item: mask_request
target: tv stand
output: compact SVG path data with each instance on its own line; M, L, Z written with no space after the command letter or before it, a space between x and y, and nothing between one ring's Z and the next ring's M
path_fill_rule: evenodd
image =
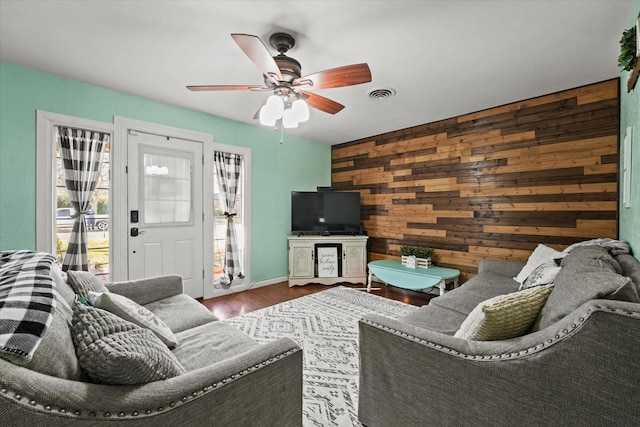
M289 258L289 287L316 283L326 285L331 285L344 282L366 284L367 277L366 275L367 253L366 245L368 236L364 235L338 235L322 236L318 235L302 236L288 236ZM332 247L339 248L336 261L339 265L340 274L334 277L322 277L324 274L318 272L318 262L316 255L318 248L330 248Z

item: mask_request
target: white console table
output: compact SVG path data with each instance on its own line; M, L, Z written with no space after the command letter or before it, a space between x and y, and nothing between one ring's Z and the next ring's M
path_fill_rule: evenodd
M289 287L315 283L329 285L342 282L359 283L366 284L366 277L367 254L366 245L368 237L363 235L334 235L330 236L308 235L288 236L289 258ZM325 252L336 254L335 260L329 258L329 262L334 262L339 269L328 278L322 270L322 264L320 268L316 256L319 248L321 253L325 248L329 249ZM335 252L330 248L336 248Z

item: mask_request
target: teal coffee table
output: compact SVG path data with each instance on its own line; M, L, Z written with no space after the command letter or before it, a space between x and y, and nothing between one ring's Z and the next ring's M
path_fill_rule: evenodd
M446 281L452 280L455 288L458 286L459 270L441 267L417 268L410 268L403 266L401 262L390 260L376 260L368 263L369 272L367 286L367 292L370 292L371 288L372 276L374 275L385 283L398 287L411 290L419 290L436 287L440 288L440 295L444 294Z

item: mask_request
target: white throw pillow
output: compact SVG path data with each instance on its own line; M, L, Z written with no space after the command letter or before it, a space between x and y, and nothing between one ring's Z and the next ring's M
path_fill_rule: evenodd
M514 279L521 284L526 280L535 268L546 262L566 256L566 253L560 252L553 249L542 244L539 244L530 256L526 264Z
M520 291L537 286L553 284L556 276L560 272L561 268L554 259L553 261L548 261L536 267L520 286L518 290Z
M547 286L538 286L526 290L497 296L479 303L467 317L453 337L479 341L502 340L521 336L530 330L551 292L551 288Z
M176 337L168 326L153 313L144 307L129 299L119 294L109 292L101 293L90 291L87 299L92 306L108 311L116 315L141 327L146 328L153 332L161 341L171 349L175 348L178 343Z

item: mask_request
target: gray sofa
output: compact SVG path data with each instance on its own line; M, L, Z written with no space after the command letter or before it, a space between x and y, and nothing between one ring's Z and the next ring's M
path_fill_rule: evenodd
M502 340L482 341L453 337L473 309L486 299L518 291L519 284L514 280L525 264L494 260L481 260L478 274L460 287L432 300L428 304L397 320L374 314L365 316L360 322L360 371L359 420L368 427L389 426L581 426L638 425L640 418L640 285L640 262L629 254L611 255L601 247L589 246L572 250L560 263L561 269L555 279L555 283L531 330L524 335Z
M302 421L302 350L292 341L284 338L261 346L238 330L216 319L202 304L184 294L180 276L168 276L108 285L108 291L126 296L152 312L170 328L179 344L171 352L185 370L181 374L165 379L142 384L126 385L101 384L89 380L75 355L71 324L75 301L74 291L54 272L56 306L51 323L31 360L21 366L0 357L0 424L8 426L118 425L137 426L185 425L194 426L300 426Z

